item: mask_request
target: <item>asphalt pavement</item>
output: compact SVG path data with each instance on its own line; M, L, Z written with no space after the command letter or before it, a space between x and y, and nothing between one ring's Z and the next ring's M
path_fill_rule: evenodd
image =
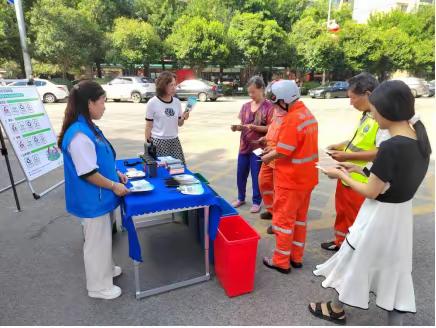
M210 281L139 300L134 297L133 266L128 256L127 234L119 231L114 237L114 260L125 272L114 282L124 290L122 296L115 300L106 301L89 298L86 293L82 251L83 237L80 224L65 211L64 186L59 187L38 200L34 200L26 183L21 184L17 187L23 210L17 213L11 190L0 194L0 325L331 325L314 317L306 310L309 301L330 300L334 292L321 288L321 278L313 276L312 271L316 264L323 262L333 254L321 249L319 244L333 237L335 181L320 175L320 183L313 192L310 209L306 248L303 268L286 275L264 268L261 258L270 254L274 246L274 238L264 233L268 223L249 213L250 198L239 213L261 234L257 255L255 289L252 293L228 299L214 275ZM199 103L179 133L190 169L207 177L214 189L230 202L236 197L236 161L239 142L237 133L231 132L229 126L237 121L238 111L247 98L223 98L213 103ZM413 274L417 307L417 314L406 314L405 325L435 326L435 283L434 156L432 156L431 167L414 200L414 243ZM145 287L153 287L166 282L184 278L200 273L203 269L201 250L184 224L174 223L141 230L140 235L144 252L144 262L141 269L141 278ZM143 150L145 104L119 103L108 102L104 117L98 124L116 148L119 158L134 157ZM317 100L303 99L318 119L320 130L320 148L350 137L360 115L348 105L348 99ZM372 296L369 310L347 308L348 325L386 325L386 312L375 305ZM436 114L434 98L421 98L416 100L416 107L426 125L434 147ZM39 192L63 178L62 170L58 169L33 182L33 186ZM66 103L45 106L55 129L59 132ZM9 184L4 159L0 158L0 189ZM23 175L11 150L11 160L15 178L19 180ZM247 196L251 195L249 182Z

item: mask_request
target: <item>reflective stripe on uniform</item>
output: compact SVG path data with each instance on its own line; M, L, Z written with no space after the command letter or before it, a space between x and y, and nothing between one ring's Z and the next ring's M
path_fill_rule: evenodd
M295 221L295 225L304 226L306 226L306 222L302 221Z
M293 241L292 243L297 246L302 247L304 247L304 243Z
M265 191L261 194L264 195L272 195L273 193L273 191Z
M310 119L312 120L308 120L302 123L298 126L297 125L297 130L300 131L305 127L309 125L317 123L317 120L315 119Z
M280 148L286 149L292 151L293 151L297 148L296 147L279 142L277 145L277 147L282 147Z
M318 158L318 154L314 154L310 156L305 158L295 159L293 158L291 161L292 163L297 164L303 164L314 160Z
M274 207L271 205L266 205L265 203L265 208L268 209Z
M348 149L354 152L361 152L365 150L363 149L358 147L352 144L351 143L348 147Z
M340 231L337 231L336 229L335 234L337 235L345 237L346 235L347 234Z
M290 229L284 229L274 225L272 225L272 229L275 230L279 231L285 234L290 234L288 235L292 234L293 231Z
M287 255L287 256L291 255L291 252L289 251L283 251L276 248L275 251L283 255Z

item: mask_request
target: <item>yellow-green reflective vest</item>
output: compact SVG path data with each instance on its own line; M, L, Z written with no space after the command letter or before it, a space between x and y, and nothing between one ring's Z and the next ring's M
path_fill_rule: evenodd
M355 152L368 151L376 148L376 138L379 127L378 123L371 117L369 113L365 113L360 122L360 124L356 131L355 135L345 150L346 153ZM364 183L367 183L368 179L366 176L356 173L351 173L350 175L353 180ZM351 162L358 165L363 168L369 162L365 161L353 160L349 162ZM342 181L343 185L347 185L346 183Z

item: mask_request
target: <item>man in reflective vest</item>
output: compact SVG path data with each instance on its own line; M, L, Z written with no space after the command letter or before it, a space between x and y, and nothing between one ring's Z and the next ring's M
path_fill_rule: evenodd
M371 93L378 85L376 78L368 73L362 73L353 77L349 80L348 97L349 95L351 105L363 113L358 126L352 139L328 147L329 153L334 159L341 162L348 161L364 167L375 158L378 145L389 136L385 130L379 130L379 126L370 113L368 97ZM321 243L321 247L327 250L338 251L356 217L365 198L355 191L342 181L338 180L335 196L336 218L334 227L335 231L335 240ZM351 177L355 180L360 182L367 183L368 177L355 173L351 173Z
M299 100L300 96L298 87L294 81L288 80L281 80L272 84L267 92L267 97L279 108L287 112L279 129L276 147L262 156L262 161L267 164L274 160L274 196L272 226L276 239L276 245L272 258L264 257L263 262L265 266L283 273L290 273L290 265L296 268L302 267L304 249L306 234L306 224L311 192L318 182L318 172L315 166L318 158L318 125L316 119L303 103Z

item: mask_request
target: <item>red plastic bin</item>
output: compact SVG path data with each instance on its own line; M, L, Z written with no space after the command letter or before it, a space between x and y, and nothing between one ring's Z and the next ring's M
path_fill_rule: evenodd
M260 236L242 217L238 215L223 217L220 221L216 238L214 242L215 262L215 272L218 279L228 296L232 297L251 292L254 288L255 269L256 263L257 247Z

